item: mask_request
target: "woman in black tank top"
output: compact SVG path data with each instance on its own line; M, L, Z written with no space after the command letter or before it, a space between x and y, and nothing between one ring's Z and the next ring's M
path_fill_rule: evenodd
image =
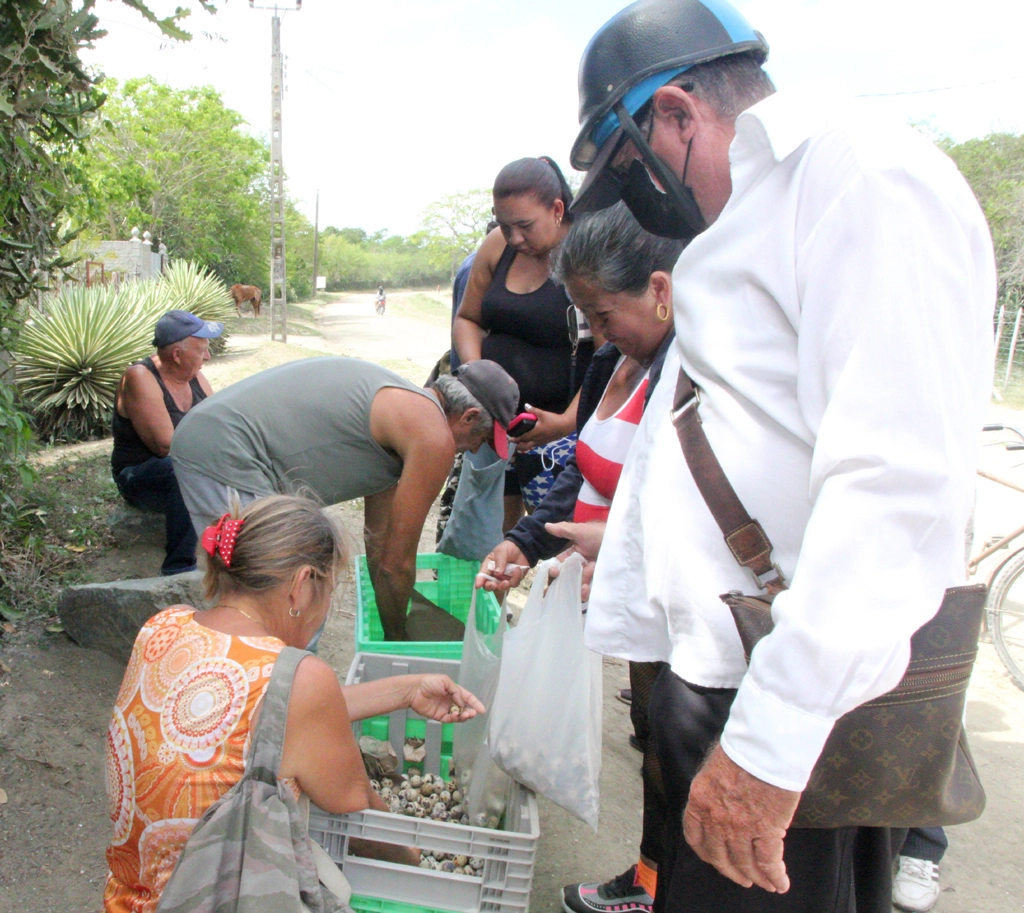
M558 440L574 431L577 395L595 346L590 339L575 345L570 335L568 317L575 314L563 287L552 279L549 256L568 232L572 195L558 167L549 158L521 159L502 168L493 187L494 212L499 225L485 240L477 254L453 329L453 339L462 363L481 358L493 359L517 381L521 394L520 411L531 411L540 418L535 430L516 439L519 443L539 445ZM520 489L542 470L539 456L520 453L506 486L506 523L514 524L523 511Z

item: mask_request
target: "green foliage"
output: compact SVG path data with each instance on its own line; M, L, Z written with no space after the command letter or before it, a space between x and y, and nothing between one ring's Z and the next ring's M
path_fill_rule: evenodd
M289 199L286 203L285 216L286 265L287 272L288 300L293 301L307 300L313 296L313 279L312 274L314 235L314 226L297 208Z
M101 431L109 420L117 384L126 366L150 353L153 327L158 316L155 298L148 294L138 295L138 283L128 283L116 292L104 287L67 286L44 315L35 316L23 327L16 350L17 380L22 395L35 411L41 435L48 438L82 438Z
M37 476L26 458L32 438L32 428L30 418L19 406L16 397L16 391L0 377L0 529L19 517L19 508L9 493L16 489L15 482L25 486L32 484Z
M486 226L491 217L493 203L491 191L487 189L479 189L446 195L428 206L422 216L422 223L432 264L439 269L444 269L452 279L459 265L464 258L477 249L484 238Z
M104 34L97 29L97 18L90 12L92 0L78 4L68 0L0 0L0 214L0 326L12 327L16 303L34 290L45 287L48 272L67 265L58 252L68 236L63 226L62 212L77 191L78 173L70 158L88 131L88 120L104 101L78 57L78 50Z
M982 138L972 139L960 144L944 141L939 143L956 163L970 184L984 211L991 230L999 269L1000 297L1005 300L1020 297L1024 291L1024 136L1002 133L994 133Z
M209 86L177 90L147 77L129 80L121 87L113 79L102 84L111 93L104 110L107 119L102 130L95 132L81 163L89 181L89 193L76 213L81 222L95 225L108 239L127 238L134 225L165 242L172 256L204 264L226 282L265 285L268 268L269 237L267 195L268 146L263 140L247 135L241 115L225 106L218 91Z
M40 435L48 439L73 440L104 432L108 426L119 379L128 365L152 353L153 327L161 315L171 309L189 310L204 319L221 321L235 312L224 283L192 264L180 262L172 265L159 281L126 283L117 291L103 287L67 286L43 314L34 314L22 330L15 351L17 383L23 397L33 410Z
M68 463L50 464L40 470L37 477L23 487L4 493L0 505L0 617L18 621L52 615L61 590L71 584L82 582L89 574L90 562L82 560L85 553L111 542L105 519L120 500L110 474L109 455L102 454Z
M370 235L362 229L354 228L337 229L329 226L320 234L320 272L326 277L328 291L375 288L382 283L387 288L432 286L449 280L448 265L437 266L428 247L428 240L422 233L411 237L387 236L383 231Z
M71 264L60 252L73 236L66 214L82 195L81 148L106 97L81 61L78 53L104 35L93 12L95 0L0 0L0 348L11 348L20 325L20 302L32 293L46 289L53 275ZM32 476L23 456L31 432L10 385L0 378L0 530L9 521L11 480L26 481ZM125 4L153 21L170 37L189 37L177 25L190 11L179 7L173 15L160 20L142 0L122 0ZM206 11L214 10L213 0L198 0Z
M141 0L121 0L124 4L140 13L144 18L157 25L164 34L173 39L184 41L191 40L192 34L180 27L180 21L190 16L191 10L187 8L177 7L175 14L161 19ZM208 12L212 13L216 11L216 3L211 0L199 0L200 5Z
M221 280L191 261L176 260L171 262L158 282L152 283L155 287L152 293L158 300L160 313L174 309L192 312L204 320L222 322L234 317L236 313L233 299L229 296L227 287ZM224 350L228 335L226 331L220 338L210 340L210 351L217 355Z

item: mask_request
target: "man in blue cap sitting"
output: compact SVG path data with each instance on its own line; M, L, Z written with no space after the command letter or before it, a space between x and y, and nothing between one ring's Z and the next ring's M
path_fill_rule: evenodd
M112 423L114 444L111 463L114 480L123 498L135 508L164 513L166 522L166 556L160 569L163 576L195 570L197 538L181 495L169 454L172 436L185 413L214 392L200 369L210 356L209 339L222 336L224 324L206 321L187 311L170 310L157 322L153 343L157 353L130 366L119 381Z

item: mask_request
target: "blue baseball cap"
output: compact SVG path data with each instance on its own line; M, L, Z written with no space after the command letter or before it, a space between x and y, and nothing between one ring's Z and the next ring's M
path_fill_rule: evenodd
M180 310L170 310L161 317L156 324L154 338L152 343L155 347L160 348L182 340L190 336L208 339L220 337L224 329L223 323L203 320L192 313Z

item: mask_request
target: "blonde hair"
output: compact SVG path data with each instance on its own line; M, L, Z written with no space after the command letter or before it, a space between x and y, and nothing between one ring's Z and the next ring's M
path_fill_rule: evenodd
M312 567L312 582L319 592L333 590L335 579L350 558L343 532L313 499L296 496L276 495L254 501L241 510L236 507L230 513L232 518L244 521L237 537L229 568L218 553L208 557L203 586L205 598L213 600L230 592L257 593L267 591L287 582L304 566Z

